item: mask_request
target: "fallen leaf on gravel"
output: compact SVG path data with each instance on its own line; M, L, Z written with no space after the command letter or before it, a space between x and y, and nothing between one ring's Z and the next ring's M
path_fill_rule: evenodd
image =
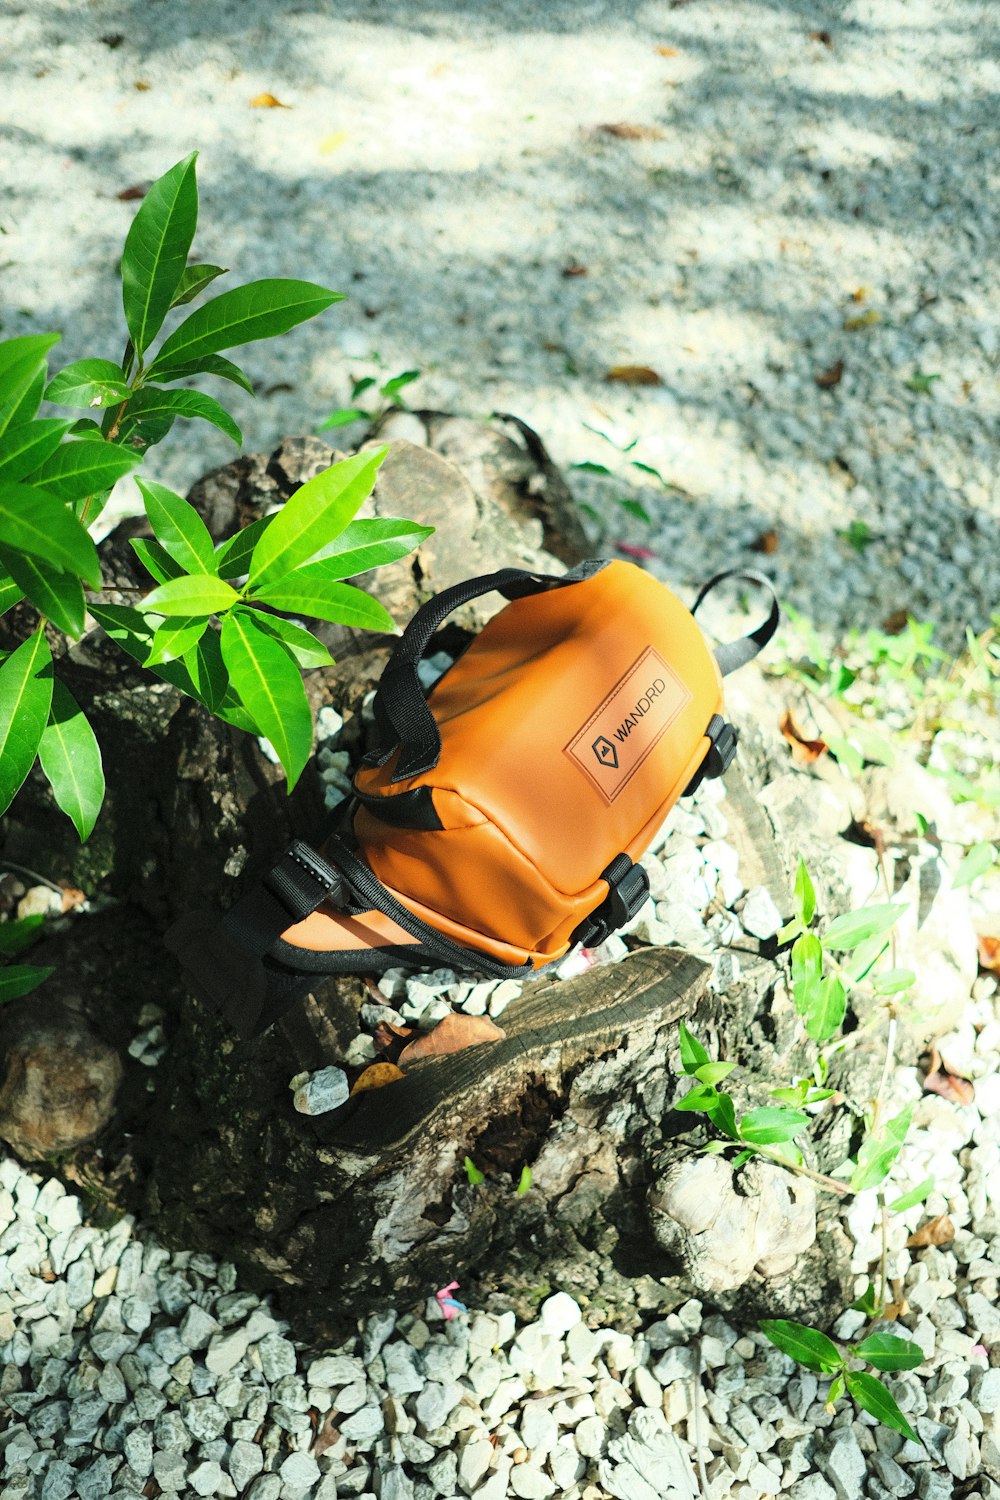
M658 45L655 50L660 55L666 57L675 57L679 55L678 50L668 46Z
M928 1221L908 1237L906 1244L907 1248L922 1248L930 1246L941 1246L951 1242L955 1235L955 1227L947 1214L942 1214Z
M826 742L820 739L813 740L806 737L795 723L790 710L786 709L779 720L779 729L791 746L793 760L801 764L807 765L815 763L828 749Z
M562 268L561 275L565 278L570 278L584 276L588 274L588 267L574 262L569 264Z
M846 318L843 325L846 331L855 331L863 329L878 323L881 319L881 314L872 308L862 314Z
M619 383L631 385L639 385L658 386L664 383L661 376L654 370L648 367L637 365L621 365L610 368L606 373L605 381L609 383Z
M404 1076L400 1068L391 1062L380 1062L371 1065L362 1072L351 1088L352 1095L360 1092L383 1087L396 1081Z
M148 191L148 184L144 185L133 185L123 190L116 194L116 198L120 201L131 201L139 199L143 199Z
M76 888L59 882L62 895L62 913L64 914L74 909L86 901L84 892Z
M1000 937L980 933L978 937L978 954L980 967L995 973L1000 973Z
M373 1033L374 1042L377 1050L385 1054L388 1061L395 1063L413 1035L413 1029L408 1027L399 1028L387 1022L379 1022L376 1026Z
M257 108L282 108L287 109L292 107L283 103L279 100L271 92L265 92L256 96L250 100L251 106Z
M811 31L809 35L810 40L816 41L828 47L833 47L833 40L829 31L824 29Z
M504 1039L507 1033L486 1016L474 1016L454 1013L445 1017L427 1033L411 1042L400 1053L398 1060L401 1067L424 1058L454 1053L486 1042Z
M974 1086L968 1079L952 1073L943 1064L937 1047L931 1046L929 1070L924 1080L924 1090L935 1093L958 1105L965 1106L972 1104L975 1098Z
M120 46L125 40L125 34L118 32L114 33L107 33L100 36L99 41L113 51Z
M330 1448L336 1445L340 1437L339 1429L336 1424L337 1416L335 1408L328 1412L312 1445L311 1451L314 1457L318 1458Z
M767 555L772 555L777 551L779 544L779 536L776 528L769 528L759 534L755 541L750 544L750 550Z
M840 383L844 372L844 362L839 360L833 365L814 376L815 384L822 389L831 389Z
M618 139L634 140L663 139L663 131L655 127L618 122L601 124L597 127L600 132Z
M909 617L909 611L902 607L889 615L882 623L882 630L888 635L899 635L905 630Z
M144 80L139 80L135 82L134 86L137 91L145 92L150 90L152 86L150 83Z

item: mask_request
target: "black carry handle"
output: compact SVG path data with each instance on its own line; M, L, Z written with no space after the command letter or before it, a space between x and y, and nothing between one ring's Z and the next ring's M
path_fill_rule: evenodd
M767 591L772 601L768 618L753 631L735 641L721 645L714 653L722 675L726 676L755 658L773 637L780 621L780 609L772 583L766 576L752 570L733 569L720 572L702 586L690 611L694 615L708 594L724 581L735 578L745 580L756 584Z
M395 783L424 772L436 766L442 750L439 728L427 704L416 669L432 637L449 614L474 599L496 590L510 600L586 580L607 565L605 560L584 561L565 575L552 575L511 568L472 578L444 590L417 611L403 632L381 676L373 705L380 746L364 757L367 765L383 765L399 745L401 753L392 779Z

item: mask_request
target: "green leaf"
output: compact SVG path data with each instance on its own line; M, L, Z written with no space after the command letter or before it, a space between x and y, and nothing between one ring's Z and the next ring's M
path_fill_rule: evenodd
M873 981L873 987L876 994L889 995L900 993L912 987L916 980L916 974L911 970L904 968L895 968L883 972L875 977Z
M674 1109L680 1111L689 1111L706 1112L715 1102L719 1096L714 1086L703 1084L697 1084L673 1104Z
M898 1213L925 1201L934 1188L935 1180L932 1176L922 1181L919 1185L887 1205L888 1211Z
M104 800L105 782L100 749L90 724L67 688L57 678L54 682L49 721L42 735L38 756L58 805L74 824L82 844L90 836Z
M373 518L353 521L326 547L321 550L313 561L296 570L297 577L329 581L353 577L372 569L401 559L434 532L434 528L422 526L412 521L398 518Z
M210 283L229 269L207 264L195 264L187 266L182 273L175 292L170 303L171 308L189 303Z
M629 498L621 498L619 502L620 507L630 515L642 521L647 524L652 524L652 519L644 506L639 501Z
M843 983L839 976L833 975L822 980L818 987L818 993L815 1005L805 1017L807 1032L811 1039L818 1042L828 1039L838 1031L846 1014L847 992Z
M654 467L644 462L633 460L630 465L645 474L655 477L666 489L667 484L661 472Z
M920 1346L913 1341L883 1332L875 1332L861 1343L852 1346L852 1354L865 1360L877 1369L885 1371L906 1370L914 1368L923 1363L925 1356Z
M741 1150L734 1158L731 1164L734 1172L747 1162L751 1160L758 1154L755 1148Z
M223 293L195 311L167 338L147 372L147 377L155 377L161 367L198 360L206 355L284 333L343 299L343 295L311 283L287 279L264 279Z
M679 1024L681 1061L683 1070L686 1074L695 1075L698 1069L711 1061L710 1055L705 1048L693 1035L681 1020Z
M184 654L183 663L189 673L198 697L212 712L217 713L219 706L225 700L229 685L228 673L222 659L220 633L211 627L202 637L196 646ZM250 732L257 733L256 727L249 714L245 714L246 723L238 726L248 728Z
M13 481L22 480L56 450L67 432L73 425L73 420L41 419L10 426L0 440L0 477Z
M975 845L961 861L952 880L952 890L966 885L995 867L998 860L997 848L991 843L984 841Z
M738 1133L736 1124L734 1103L731 1097L724 1093L718 1093L715 1100L709 1102L706 1113L713 1124L732 1140L738 1139Z
M870 1319L878 1316L881 1311L878 1295L875 1285L869 1280L864 1293L850 1304L851 1310L861 1311Z
M380 388L382 394L391 398L397 395L400 390L420 377L422 371L414 369L406 371L384 383Z
M308 759L312 743L312 716L298 669L285 650L260 624L256 616L247 609L233 609L224 619L221 638L222 656L229 673L230 682L264 736L269 740L285 770L290 793Z
M130 544L145 568L157 582L162 583L184 575L184 568L172 558L157 541L141 538L130 538Z
M804 926L808 926L812 920L816 909L816 897L814 887L804 860L800 857L798 863L794 886L794 896L798 914Z
M723 1079L735 1068L736 1064L729 1062L708 1062L697 1069L694 1076L703 1084L714 1085Z
M864 768L864 758L860 750L848 738L839 735L827 734L826 739L829 750L836 758L848 776L858 776Z
M740 1137L751 1144L762 1145L789 1140L808 1126L810 1117L799 1111L777 1106L765 1106L748 1112L740 1121Z
M157 367L156 377L159 382L167 382L191 378L204 374L216 375L239 386L252 396L256 396L253 384L243 370L234 363L220 355L208 355L188 363Z
M138 486L143 496L147 517L155 536L163 551L187 573L217 577L217 564L213 540L202 518L194 507L164 486L138 479Z
M821 1373L835 1374L843 1368L844 1359L840 1349L827 1336L815 1329L794 1321L782 1319L760 1320L757 1325L770 1341L783 1352L808 1369Z
M866 1136L858 1152L857 1165L850 1179L850 1192L856 1193L875 1186L886 1177L904 1142L911 1121L912 1107L908 1106L879 1130Z
M912 1441L919 1444L921 1440L911 1426L886 1388L878 1378L865 1372L848 1373L846 1377L847 1389L858 1405L875 1417L884 1425L899 1431Z
M183 657L197 645L209 624L207 616L189 618L179 616L166 619L155 631L150 652L144 664L148 669Z
M809 1085L803 1079L799 1084L793 1087L782 1087L769 1090L769 1094L781 1102L794 1108L804 1104Z
M571 465L571 468L580 472L598 474L611 477L611 470L602 464L590 461L582 461Z
M240 596L227 582L204 574L175 578L159 586L143 599L143 610L167 616L187 616L208 615L229 610L239 602Z
M258 586L285 581L289 573L312 558L342 532L373 488L378 470L389 449L384 447L372 453L361 453L333 465L305 483L293 494L259 538L253 554L249 577L251 584Z
M302 616L390 634L398 634L396 623L382 605L361 590L349 584L302 581L298 573L293 573L282 581L259 589L254 595L254 603L265 603L274 608Z
M121 261L123 303L126 321L133 345L140 356L146 351L159 329L179 287L197 224L198 204L195 164L197 153L193 152L154 182L146 194L127 235Z
M24 597L23 592L13 581L10 577L0 574L0 615L4 614Z
M60 334L43 334L18 337L0 342L0 435L19 420L26 420L25 407L34 408L27 413L32 416L38 408L33 399L41 376L43 384L48 351L60 340Z
M377 383L375 378L371 376L366 376L354 380L352 383L351 400L356 401L361 394L365 391L374 387Z
M245 577L248 573L253 552L262 533L275 517L265 516L252 523L216 547L216 568L220 576L228 580Z
M818 980L822 974L823 953L821 941L813 934L805 933L798 937L791 951L791 969L793 986L808 980Z
M65 442L32 473L31 482L41 486L52 495L64 501L73 502L107 490L139 463L139 455L104 439L84 437Z
M42 967L25 965L16 965L0 969L0 1005L30 993L48 978L55 971L53 966Z
M881 934L860 943L851 956L841 967L842 976L849 985L859 983L870 971L890 946L889 941Z
M5 812L32 767L46 725L52 698L52 671L51 656L43 628L39 628L0 665L0 813Z
M259 625L284 645L300 668L308 669L334 665L334 661L326 646L307 630L284 617L266 614L252 609L252 614Z
M216 399L202 392L191 390L166 390L146 385L130 400L119 431L124 436L150 419L168 415L188 419L201 418L213 424L241 447L243 439L241 431L231 416Z
M52 565L72 572L96 588L100 587L101 580L98 556L92 540L78 520L61 501L45 491L0 479L0 543L35 556Z
M53 567L30 554L0 545L0 561L18 587L43 615L60 629L76 639L82 634L85 617L85 601L82 587L77 576Z
M0 954L9 957L16 956L32 945L39 934L38 930L45 921L44 914L38 913L19 919L12 919L0 924Z
M330 429L342 427L361 419L370 420L370 414L359 408L341 408L333 411L319 426L315 431L320 432Z
M126 401L132 392L124 369L111 361L98 358L88 358L71 363L58 372L45 388L44 396L47 401L75 408L102 408Z
M831 1409L835 1406L836 1402L844 1395L845 1387L845 1376L846 1372L842 1371L832 1380L826 1399L826 1406Z
M522 1168L516 1190L517 1195L522 1195L528 1192L532 1185L532 1173L530 1167L525 1164Z
M792 1140L773 1142L768 1148L769 1154L779 1158L795 1167L801 1166L803 1162L802 1152Z
M907 908L906 904L882 904L867 907L835 918L822 938L824 947L840 950L852 949L871 938L885 933L897 922Z
M470 1186L475 1186L481 1184L485 1179L485 1175L475 1164L469 1156L464 1157L464 1165L468 1181Z

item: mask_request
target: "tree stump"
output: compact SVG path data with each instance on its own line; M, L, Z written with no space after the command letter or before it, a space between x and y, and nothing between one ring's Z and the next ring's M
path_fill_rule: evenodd
M273 861L291 835L314 839L321 820L321 784L311 766L291 799L255 740L218 722L93 633L64 653L57 669L94 723L107 753L108 803L93 840L81 850L37 774L22 789L5 826L3 854L114 903L101 916L78 919L48 939L38 959L60 965L46 993L66 1001L123 1054L150 999L165 1012L171 1046L153 1075L129 1056L117 1115L97 1145L78 1155L75 1170L108 1205L139 1209L170 1242L235 1260L251 1285L275 1289L301 1335L318 1342L343 1333L380 1304L418 1300L453 1279L480 1298L497 1289L524 1312L553 1286L565 1286L621 1321L701 1295L743 1322L763 1313L823 1320L845 1290L847 1257L834 1218L818 1210L818 1236L791 1267L769 1276L764 1255L737 1287L700 1280L699 1262L664 1222L663 1185L707 1137L693 1116L678 1113L677 1021L683 1017L718 1055L748 1063L755 1074L743 1102L766 1103L766 1085L794 1065L801 1034L766 945L747 943L741 980L721 993L708 987L709 966L681 950L637 946L623 960L562 981L539 977L503 1014L506 1039L416 1064L396 1084L353 1096L343 1110L315 1118L295 1112L289 1083L297 1074L340 1062L357 1029L365 988L357 978L328 979L261 1038L241 1043L184 988L160 937L169 922L191 908L230 905L247 877ZM412 556L366 579L401 624L425 598L459 579L506 564L556 572L583 552L581 532L558 538L559 556L548 550L565 507L558 476L537 440L432 414L406 414L424 425L426 443L394 439L367 513L411 516L438 529ZM191 495L218 540L282 501L335 455L316 439L293 439L269 457L249 455L201 480ZM311 673L306 684L315 707L332 702L344 715L346 744L363 737L362 707L393 640L327 626L338 668ZM766 885L782 910L789 907L788 865L749 779L737 767L728 777L727 817L746 885ZM143 526L132 521L102 544L106 575L121 586L147 585L127 543ZM476 629L500 602L490 598L470 605L459 623ZM432 446L435 435L458 461L466 453L472 478ZM485 1174L482 1183L467 1180L466 1156ZM516 1191L525 1166L531 1189Z

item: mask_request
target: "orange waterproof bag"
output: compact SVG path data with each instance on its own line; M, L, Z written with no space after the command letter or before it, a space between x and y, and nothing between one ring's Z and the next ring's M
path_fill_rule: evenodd
M262 1030L324 973L378 974L391 966L436 967L500 977L522 977L560 958L576 943L593 946L635 916L649 895L640 859L676 801L706 776L720 776L735 754L737 734L724 717L722 678L758 653L777 629L778 608L772 592L770 616L755 632L713 653L690 609L654 577L629 562L593 560L557 577L507 569L448 588L414 615L381 676L374 702L377 742L357 771L340 830L317 851L300 841L220 920L193 913L167 936L201 994L247 1036ZM509 599L425 697L416 668L448 613L494 589ZM724 578L738 576L771 588L766 578L742 572L721 574L704 587L693 609Z

